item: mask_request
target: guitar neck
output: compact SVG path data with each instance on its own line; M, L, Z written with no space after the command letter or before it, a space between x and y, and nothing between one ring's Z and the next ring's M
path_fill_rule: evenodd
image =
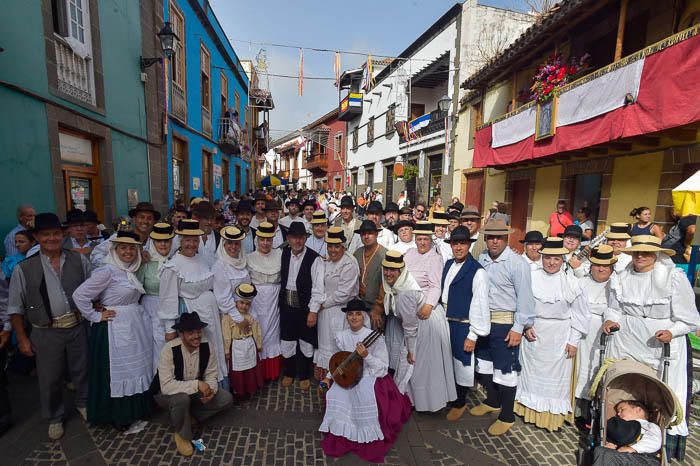
M381 329L376 329L363 339L362 343L367 349L380 337L382 333ZM356 349L344 360L341 363L335 370L333 376L338 371L343 369L355 359L360 357Z

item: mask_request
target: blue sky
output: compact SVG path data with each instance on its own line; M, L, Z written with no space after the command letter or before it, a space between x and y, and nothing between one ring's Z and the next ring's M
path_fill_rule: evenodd
M211 5L238 55L242 59L254 57L262 47L266 49L270 74L298 75L299 50L249 44L244 41L279 43L310 47L366 52L376 55L396 55L402 51L454 4L456 0L359 0L341 2L336 0L210 0ZM270 77L269 84L276 106L270 117L271 135L273 139L283 136L287 130L295 130L329 111L338 104L338 95L332 81L304 79L304 96L297 96L297 79ZM304 50L304 76L333 77L333 54ZM479 4L524 9L525 0L480 0ZM341 69L347 69L358 66L364 62L364 57L342 54Z

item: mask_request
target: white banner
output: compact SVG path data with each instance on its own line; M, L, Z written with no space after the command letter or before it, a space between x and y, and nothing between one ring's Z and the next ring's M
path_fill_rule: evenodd
M358 169L357 176L357 184L360 185L364 185L365 183L365 174L366 174L364 166L360 166Z
M381 161L376 161L374 165L373 176L373 182L374 184L378 184L383 182L383 177L384 167Z
M513 144L534 135L535 130L536 106L533 106L509 118L494 123L492 129L492 147L495 148Z
M425 176L425 161L426 157L424 151L420 150L418 158L418 163L419 177L422 178Z
M641 77L645 59L640 59L574 88L564 93L559 96L556 121L558 127L581 122L612 111L625 105L626 94L631 94L636 101L639 90Z

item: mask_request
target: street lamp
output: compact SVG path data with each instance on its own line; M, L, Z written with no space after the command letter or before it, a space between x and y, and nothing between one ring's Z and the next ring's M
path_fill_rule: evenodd
M159 39L163 57L169 58L174 54L175 50L176 41L179 40L178 36L172 30L170 22L165 22L163 27L157 35ZM141 57L141 69L143 72L147 68L156 63L162 62L162 57L152 58L147 58Z
M438 103L438 107L439 111L443 113L448 111L451 103L451 99L446 95L443 96L443 97L439 99Z

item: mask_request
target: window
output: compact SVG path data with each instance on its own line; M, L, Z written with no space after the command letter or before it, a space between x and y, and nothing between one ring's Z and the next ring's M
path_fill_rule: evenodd
M238 116L239 114L239 121L236 122L240 125L240 96L238 92L234 90L234 111Z
M334 138L334 152L333 156L334 160L342 160L342 139L343 137L342 132L337 132Z
M358 147L358 132L357 128L355 128L352 133L352 149L353 151L357 151Z
M189 178L187 170L187 143L179 138L173 137L172 142L173 198L174 204L185 204L187 200L187 191L188 185L187 181Z
M88 58L91 54L90 18L89 11L89 0L52 0L51 4L52 8L54 32L63 37L70 45L74 53L83 59Z
M213 174L212 159L212 155L206 151L202 151L202 184L203 196L209 199L213 200L212 183Z
M228 79L222 71L220 77L221 85L220 83L221 90L220 88L221 100L221 112L224 113L228 110Z
M386 116L386 121L385 134L388 136L395 131L395 121L396 105L392 104L387 111Z
M172 82L176 84L181 90L185 90L186 63L185 58L185 22L183 13L177 8L175 4L170 2L170 13L169 17L172 27L174 33L178 36L179 40L175 41L174 52L170 59L171 66Z
M202 43L200 51L201 77L201 106L207 110L211 110L211 101L210 64L210 55L207 49L206 49Z
M368 146L369 144L373 143L374 137L374 117L370 117L367 123L367 142Z
M229 160L222 158L222 187L224 195L228 193L230 189L229 176L230 176L229 165Z

